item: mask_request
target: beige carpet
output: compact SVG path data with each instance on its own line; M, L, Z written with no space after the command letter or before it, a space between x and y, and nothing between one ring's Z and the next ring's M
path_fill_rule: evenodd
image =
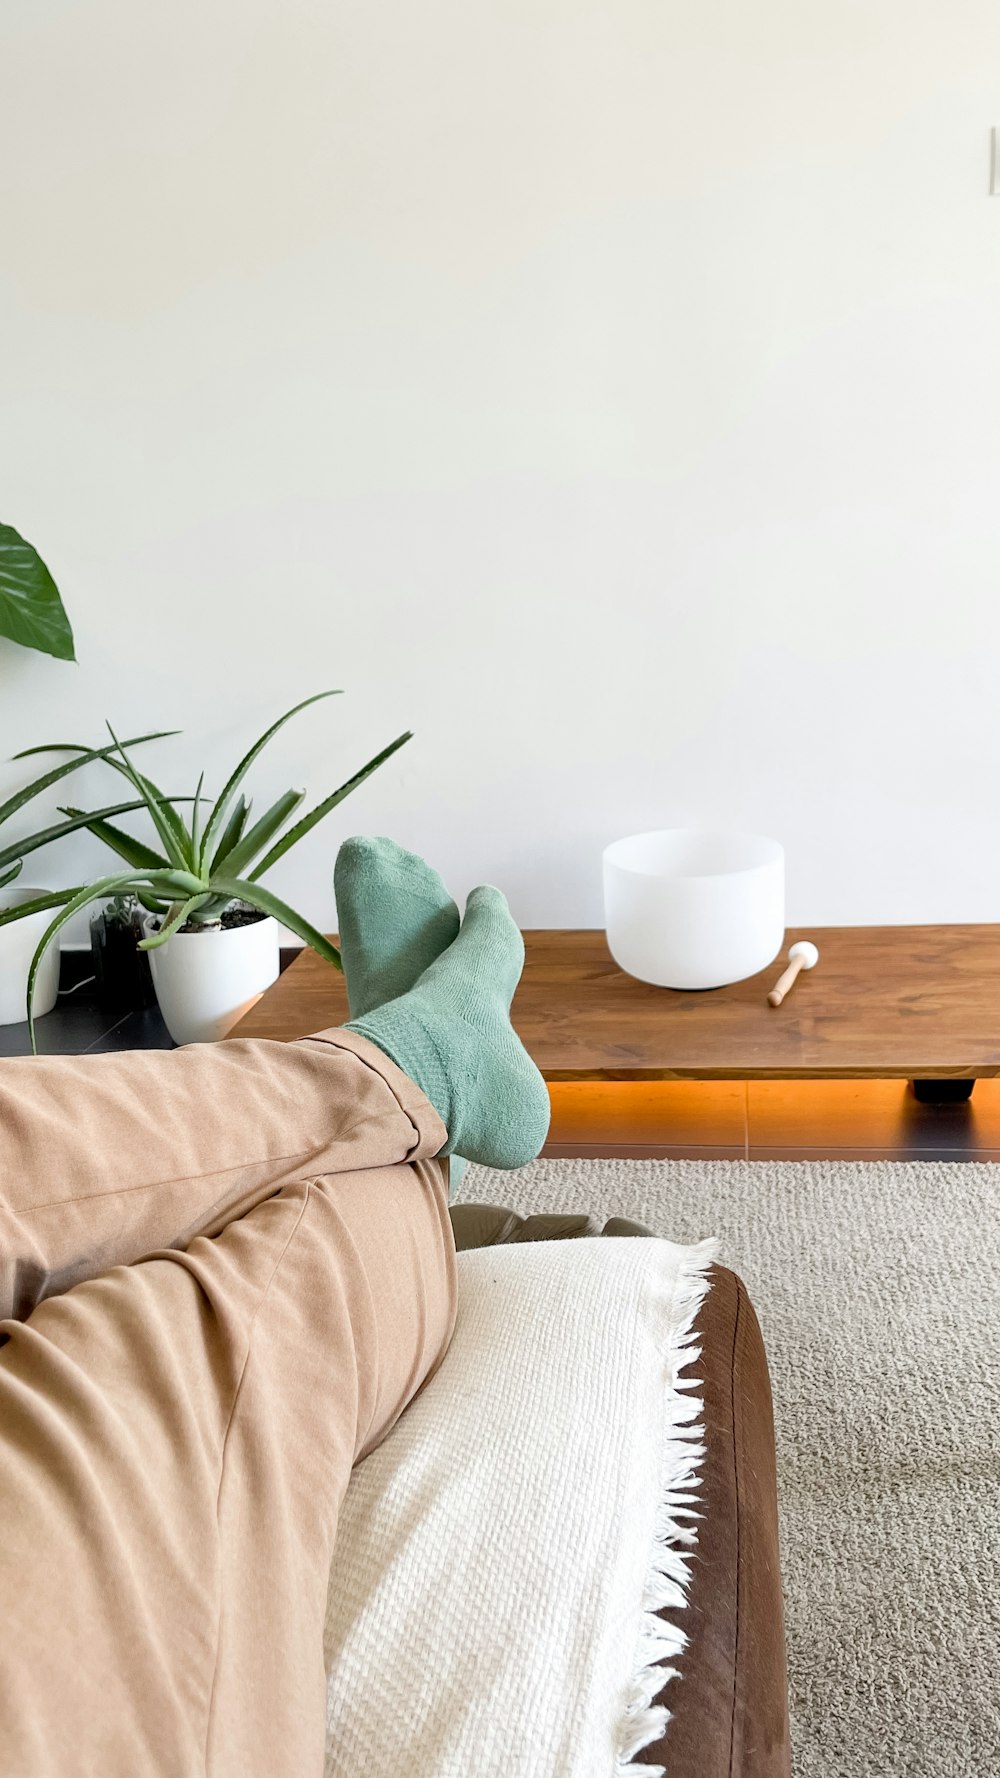
M958 1163L551 1161L506 1176L471 1167L461 1197L509 1203L522 1211L579 1210L634 1217L679 1242L719 1234L725 1262L744 1275L767 1343L775 1400L795 1773L800 1778L986 1778L1000 1767L1000 1165Z

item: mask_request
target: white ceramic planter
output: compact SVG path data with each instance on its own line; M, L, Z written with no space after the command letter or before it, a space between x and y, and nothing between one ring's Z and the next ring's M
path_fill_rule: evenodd
M613 958L626 973L654 985L691 990L714 988L752 976L772 962L781 947L784 930L784 850L777 842L755 834L674 829L636 835L611 844L604 852L604 889L607 938Z
M29 968L39 941L58 911L53 909L35 914L0 928L0 1026L26 1021L26 999ZM45 954L36 978L32 1009L36 1018L53 1010L58 994L60 956L58 942L54 942ZM5 910L47 893L44 889L19 886L0 890L0 909Z
M223 1037L279 975L279 930L275 921L267 916L246 926L174 933L164 945L148 952L159 1007L170 1034L177 1044L214 1041ZM157 930L157 916L147 916L143 928L148 937Z

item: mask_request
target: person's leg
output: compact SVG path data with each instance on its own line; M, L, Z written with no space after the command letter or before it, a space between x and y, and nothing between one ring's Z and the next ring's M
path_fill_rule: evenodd
M0 1315L26 1316L41 1298L161 1246L183 1246L198 1233L213 1233L287 1182L311 1174L406 1159L407 1122L392 1105L383 1119L377 1083L338 1049L235 1040L223 1046L192 1046L176 1052L131 1052L115 1056L17 1059L0 1063ZM459 932L459 914L439 875L421 859L388 840L353 838L341 846L334 875L350 1009L358 1017L408 990Z
M322 1130L335 1166L364 1168L273 1190L285 1153L224 1166L229 1119L208 1144L209 1160L169 1192L174 1241L181 1208L214 1215L241 1190L256 1206L215 1235L110 1271L40 1302L26 1321L0 1324L0 1566L0 1770L14 1778L55 1778L65 1772L241 1775L319 1772L323 1745L322 1625L336 1517L351 1462L373 1448L445 1350L454 1316L453 1247L441 1153L450 1139L441 1108L479 1152L529 1155L545 1133L545 1089L505 1019L516 978L519 937L497 892L477 892L449 971L432 964L412 991L370 1015L375 1029L327 1032L298 1046L250 1045L235 1078L249 1117L265 1049L289 1097L278 1135L295 1128L295 1085L350 1081ZM83 1235L119 1247L133 1244L137 1222L130 1209L108 1220L97 1203L79 1222ZM137 1147L132 1181L111 1194L156 1199ZM27 1218L45 1209L36 1181L22 1199ZM199 1064L231 1056L237 1045L193 1052ZM58 1223L46 1229L46 1260L60 1244ZM203 1076L185 1112L205 1107ZM57 1155L72 1161L60 1126L53 1139ZM70 1214L78 1193L64 1188L59 1201ZM388 1058L393 1050L413 1069L410 1079ZM383 1167L400 1148L411 1165ZM99 1174L85 1197L106 1198ZM159 1211L139 1218L147 1232Z
M26 1323L6 1322L0 1356L0 1612L0 1768L5 1778L134 1777L305 1778L322 1772L325 1712L323 1626L336 1520L352 1463L378 1442L446 1350L454 1319L455 1273L444 1167L428 1160L290 1185L216 1236L114 1271L41 1303Z
M243 1040L164 1051L104 1056L21 1058L0 1062L0 1316L26 1317L41 1299L163 1246L185 1247L198 1233L212 1234L290 1182L310 1176L401 1162L434 1153L419 1125L425 1096L372 1046L334 1030L296 1044Z

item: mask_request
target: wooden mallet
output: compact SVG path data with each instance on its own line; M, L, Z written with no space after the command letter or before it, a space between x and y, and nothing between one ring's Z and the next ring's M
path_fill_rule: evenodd
M808 941L800 941L791 946L788 953L788 965L767 997L769 1004L774 1007L779 1007L791 989L802 969L812 969L819 960L819 951L815 944Z

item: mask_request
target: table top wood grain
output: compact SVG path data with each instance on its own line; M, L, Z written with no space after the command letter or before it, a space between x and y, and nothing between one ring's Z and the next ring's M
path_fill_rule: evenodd
M607 1080L858 1078L971 1078L1000 1076L1000 924L838 927L791 930L777 962L755 978L712 991L682 992L642 984L617 969L601 930L530 930L525 933L526 965L513 1008L514 1024L544 1076L550 1081ZM309 950L303 951L230 1035L291 1039L344 1022L348 1015L343 977ZM803 972L782 1007L770 1008L766 999L790 942L809 937L820 947L820 961L812 972Z

